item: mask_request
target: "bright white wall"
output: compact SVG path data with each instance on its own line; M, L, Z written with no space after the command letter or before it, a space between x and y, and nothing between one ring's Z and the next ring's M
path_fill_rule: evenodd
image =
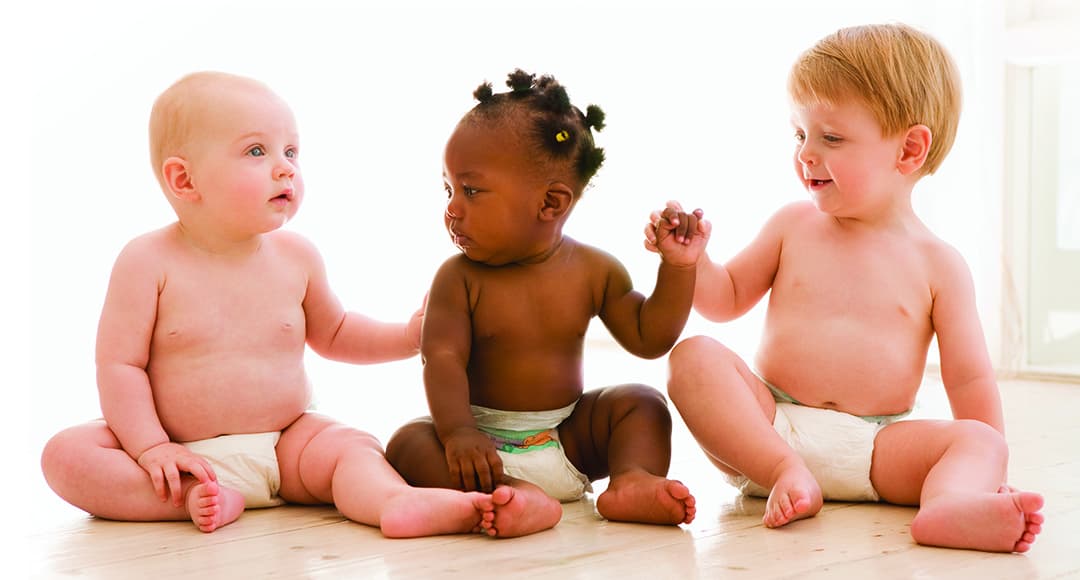
M153 98L178 77L193 70L218 69L261 78L293 105L300 127L307 198L291 228L311 238L322 249L333 285L347 306L386 319L403 318L417 306L436 266L454 252L442 228L441 148L453 124L473 103L471 92L483 79L500 83L513 67L555 74L568 88L575 104L599 103L608 113L608 128L597 137L609 158L568 224L568 234L607 249L625 262L640 290L651 291L657 259L640 247L647 213L671 197L704 209L715 225L710 253L728 257L749 241L765 218L784 202L803 197L790 166L791 139L784 85L788 66L799 52L838 27L870 22L904 21L939 35L960 62L966 89L966 110L955 149L941 171L916 190L916 206L932 227L961 250L973 266L990 341L996 340L999 226L1000 80L993 47L1000 31L1000 2L915 0L903 3L850 0L727 3L686 1L601 3L415 2L352 3L218 2L191 0L184 2L38 2L16 17L17 40L7 52L23 60L25 80L11 116L26 131L30 159L7 158L28 167L30 221L16 213L31 248L15 266L29 269L29 287L12 289L31 304L8 349L28 367L30 418L38 431L48 433L98 414L93 362L95 328L113 258L128 239L174 219L148 167L146 121ZM716 327L693 319L687 333L709 332L749 355L756 342L761 310L735 323Z

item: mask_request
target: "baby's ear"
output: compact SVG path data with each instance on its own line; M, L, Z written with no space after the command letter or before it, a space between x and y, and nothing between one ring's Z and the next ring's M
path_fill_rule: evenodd
M911 127L905 132L902 148L897 164L898 171L904 175L911 175L916 173L924 166L932 141L932 132L927 126L919 124Z
M560 182L553 182L548 185L538 217L543 221L549 221L561 218L569 212L573 204L574 198L574 190L564 183Z
M198 195L193 184L188 167L188 163L185 159L174 156L168 158L163 162L162 167L163 182L168 190L169 194L179 199L191 201L197 199Z

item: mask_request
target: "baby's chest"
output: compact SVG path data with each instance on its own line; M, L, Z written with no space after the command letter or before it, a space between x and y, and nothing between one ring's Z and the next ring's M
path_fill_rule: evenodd
M182 348L186 347L235 349L253 347L279 349L289 349L304 344L306 331L304 311L302 306L303 294L288 284L270 277L260 280L178 280L166 285L159 296L158 313L153 337L159 347Z
M927 272L920 262L900 255L861 253L834 254L792 256L782 262L773 285L772 303L810 309L823 313L839 313L871 319L900 317L906 319L926 319L933 304Z
M487 280L475 287L470 300L471 317L474 335L478 337L498 337L539 336L572 338L583 336L591 320L599 312L599 302L586 277L576 276L561 276L529 280L503 279Z

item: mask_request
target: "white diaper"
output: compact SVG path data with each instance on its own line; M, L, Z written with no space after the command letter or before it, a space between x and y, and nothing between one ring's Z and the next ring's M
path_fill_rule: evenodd
M280 437L280 432L225 435L205 440L183 443L191 451L205 458L211 465L221 486L238 491L243 495L246 509L277 506L285 503L278 495L281 481L275 447Z
M887 421L876 423L847 413L789 403L777 402L773 427L780 436L802 458L820 486L825 500L848 501L878 501L879 497L870 480L870 471L875 437L879 431L891 422ZM768 497L769 491L744 476L728 476L728 481L746 495Z
M576 501L592 488L588 478L578 470L566 456L559 439L558 427L573 411L576 403L557 410L519 412L498 410L474 405L471 408L479 429L489 435L496 444L498 453L503 462L503 470L506 475L535 484L550 496L562 502Z

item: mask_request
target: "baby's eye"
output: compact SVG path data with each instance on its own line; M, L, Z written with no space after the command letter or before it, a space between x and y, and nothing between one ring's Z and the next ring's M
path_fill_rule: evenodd
M800 131L796 131L794 134L794 139L797 143L801 143L806 140L805 139L805 134L804 134Z
M463 184L462 189L463 194L467 197L473 197L478 191L477 189Z
M254 157L260 157L265 155L264 149L260 146L256 146L249 149L248 154Z
M842 138L836 135L829 134L825 134L823 137L824 140L829 143L838 143L842 141Z
M294 148L290 148L285 151L285 156L288 158L292 159L296 159L298 156L298 150Z

